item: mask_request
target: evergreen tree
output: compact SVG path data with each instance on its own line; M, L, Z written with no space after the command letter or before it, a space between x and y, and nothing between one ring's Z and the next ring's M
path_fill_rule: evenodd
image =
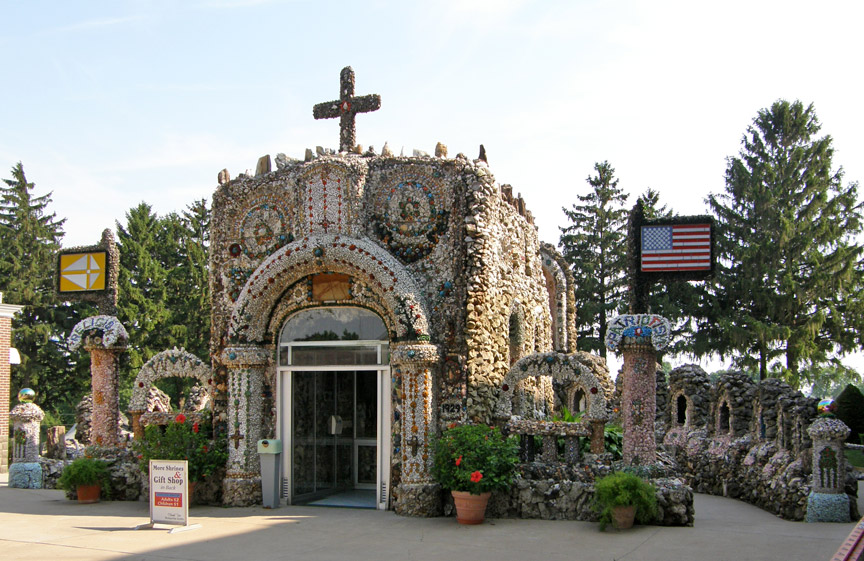
M210 309L208 263L210 211L204 199L187 207L182 216L174 213L160 217L154 213L149 205L143 202L126 213L126 225L117 224L120 260L118 316L129 331L130 343L122 377L125 396L132 381L144 363L157 353L174 347L183 348L206 361L209 355ZM194 381L168 379L159 383L159 387L170 395L175 405Z
M563 208L564 213L572 224L560 229L562 233L559 244L566 260L570 263L574 276L577 280L575 299L577 312L578 350L599 352L605 359L606 351L604 343L608 320L614 316L616 311L623 308L625 298L626 240L627 211L625 207L627 196L618 185L619 180L614 177L615 169L605 161L594 165L596 175L587 177L587 181L591 188L589 194L577 196L581 204L574 204L571 209Z
M168 271L159 258L161 254L176 251L176 246L165 246L171 242L162 231L161 221L148 204L143 202L126 212L126 226L117 223L118 245L120 256L118 307L118 317L129 333L129 344L124 358L121 381L125 389L129 388L137 373L146 361L160 351L172 348L171 335L167 329L170 313L166 305L168 293Z
M13 344L21 356L21 364L12 367L12 392L24 387L31 387L37 392L38 402L48 411L70 412L89 386L89 361L69 352L64 339L82 316L82 310L89 310L88 305L60 302L56 296L54 284L57 255L63 235L63 220L48 210L51 200L51 193L39 196L34 195L35 185L27 180L23 166L20 162L11 169L12 178L3 180L6 186L0 188L0 243L4 249L0 256L0 288L7 303L23 305L23 309L13 319Z
M842 186L843 169L832 170L833 150L831 136L817 137L820 127L812 105L780 100L760 111L744 136L739 156L728 159L725 192L707 197L709 205L717 220L719 261L716 281L706 294L707 320L700 328L701 352L711 347L722 354L733 353L741 366L759 365L760 379L767 375L772 358L785 356L784 376L793 387L799 385L799 364L806 360L814 364L824 363L832 352L847 352L860 347L864 316L861 300L861 247L856 241L862 231L861 211L857 201L857 183Z

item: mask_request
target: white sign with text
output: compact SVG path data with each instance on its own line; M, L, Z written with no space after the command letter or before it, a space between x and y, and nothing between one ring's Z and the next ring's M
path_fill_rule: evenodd
M158 523L176 525L188 525L188 487L188 462L175 460L149 460L150 511L151 524Z

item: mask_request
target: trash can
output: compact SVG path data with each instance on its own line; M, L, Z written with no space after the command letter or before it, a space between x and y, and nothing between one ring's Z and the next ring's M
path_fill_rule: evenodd
M279 508L280 492L279 471L282 448L282 444L281 440L275 439L258 440L257 446L257 450L259 454L261 469L262 492L263 506L267 508Z

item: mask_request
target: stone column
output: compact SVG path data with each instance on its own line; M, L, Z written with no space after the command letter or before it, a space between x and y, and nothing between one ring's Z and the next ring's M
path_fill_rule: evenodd
M221 356L221 361L228 369L228 449L229 453L228 470L223 485L223 503L232 506L248 506L262 503L260 464L257 452L257 441L262 438L263 390L266 373L272 365L272 349L254 345L231 346L224 350Z
M13 425L12 437L13 451L13 459L9 469L9 487L17 488L36 489L42 488L42 469L39 461L40 441L40 424L45 414L36 404L32 402L33 394L32 390L22 390L19 394L20 403L13 408L9 415Z
M605 344L610 350L623 353L623 386L621 402L623 425L623 462L627 465L642 465L653 464L656 460L656 443L654 425L656 410L656 351L662 350L667 344L671 329L668 321L660 316L644 314L618 316L609 322Z
M401 479L396 506L397 514L408 516L437 516L441 510L440 487L431 477L432 452L430 448L430 439L433 434L435 425L432 415L432 369L439 361L439 351L435 344L415 343L396 343L391 345L391 365L395 374L401 376L402 400L401 433L399 454L401 461Z
M91 354L92 412L91 416L90 437L91 444L106 447L113 447L120 444L119 431L119 357L126 349L128 334L119 320L114 316L100 315L87 318L78 323L73 329L68 339L70 349L74 350L82 345Z
M813 443L812 470L812 485L807 504L806 522L850 522L850 508L849 497L845 491L847 467L844 451L844 442L850 432L849 428L839 419L823 416L812 423L808 430Z
M88 343L84 347L90 354L91 362L92 408L90 440L92 444L107 447L116 447L119 443L119 356L127 349L125 345L105 347L98 343Z

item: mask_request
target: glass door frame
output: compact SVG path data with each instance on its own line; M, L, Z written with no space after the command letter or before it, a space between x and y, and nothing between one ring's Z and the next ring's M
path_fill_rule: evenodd
M293 429L293 407L292 380L294 372L355 372L359 371L376 372L377 389L376 440L377 445L375 494L377 509L386 510L389 506L389 498L391 443L391 395L390 366L387 364L365 365L311 366L277 366L277 406L278 416L276 430L277 437L283 441L283 456L281 466L283 475L282 495L288 505L292 504L294 491L293 470L294 448L292 439ZM354 472L352 476L356 485L358 444L355 440L352 452L354 456ZM313 343L317 346L329 346L337 341ZM362 341L351 341L356 345L366 343ZM302 345L305 343L292 343L292 345ZM355 488L365 488L361 485Z

